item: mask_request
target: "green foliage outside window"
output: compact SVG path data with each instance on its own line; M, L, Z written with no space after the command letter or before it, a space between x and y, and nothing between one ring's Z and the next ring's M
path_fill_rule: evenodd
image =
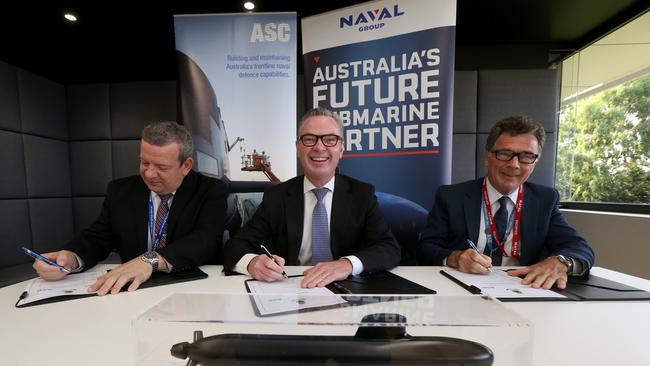
M576 101L561 108L559 122L559 133L557 157L557 178L556 187L560 192L562 201L628 203L641 203L650 204L650 74L640 78Z

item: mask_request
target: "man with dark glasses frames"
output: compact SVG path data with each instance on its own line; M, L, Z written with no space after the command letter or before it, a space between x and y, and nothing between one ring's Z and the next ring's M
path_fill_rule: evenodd
M439 188L418 248L418 263L425 265L445 265L469 273L486 273L491 266L527 266L508 273L513 276L525 276L521 283L548 289L554 285L564 289L569 275L584 275L594 263L594 253L585 240L566 222L558 208L559 194L555 189L527 182L541 154L545 139L545 132L543 126L528 116L517 116L502 119L490 130L485 149L486 176L476 180Z
M249 222L229 241L224 249L224 267L263 281L275 281L284 279L284 265L314 265L305 272L301 285L308 288L325 286L334 281L344 279L351 274L391 269L399 264L401 256L400 248L383 217L372 185L336 173L336 169L343 154L343 123L337 115L325 108L316 108L309 111L303 116L299 125L296 144L297 154L304 174L267 190L256 212ZM259 251L262 244L270 253Z

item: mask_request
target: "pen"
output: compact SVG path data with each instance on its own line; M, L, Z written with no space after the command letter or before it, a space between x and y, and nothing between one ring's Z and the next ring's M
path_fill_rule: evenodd
M24 247L20 247L25 253L26 254L34 258L42 261L50 265L54 266L67 273L70 273L70 270L62 266L43 256Z
M467 242L472 249L478 253L481 254L478 250L478 249L472 240L468 238L467 241ZM492 271L491 267L486 268L491 272Z
M332 282L333 286L339 291L346 294L352 294L352 292L348 289L342 285L337 282Z
M260 245L261 248L264 252L266 256L273 260L273 262L279 265L279 264L275 259L264 245ZM283 271L282 274L286 279L288 277L285 271Z

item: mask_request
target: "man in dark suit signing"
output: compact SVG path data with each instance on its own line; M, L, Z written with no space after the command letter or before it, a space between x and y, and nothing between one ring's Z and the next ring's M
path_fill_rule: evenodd
M327 109L317 108L309 111L302 117L298 130L299 134L296 144L297 154L304 174L267 190L254 216L224 247L224 263L225 269L247 274L259 280L270 281L283 280L283 265L314 265L305 271L301 286L307 288L324 286L334 281L345 279L348 275L394 268L400 262L400 248L383 217L372 186L346 176L335 174L338 163L343 154L343 126L339 117ZM270 252L275 254L272 259L265 255L259 245L265 245Z
M186 129L174 122L151 123L143 129L140 147L140 175L110 181L100 215L92 225L66 245L64 250L43 255L73 272L86 270L105 258L114 250L118 252L123 263L98 279L88 290L101 295L118 292L130 281L129 291L135 290L156 271L180 271L210 261L221 261L226 204L226 187L220 180L207 177L193 171L193 143L190 135ZM66 273L40 260L36 260L33 267L41 277L47 280L57 280L63 278Z
M434 206L429 214L426 227L422 232L417 254L419 265L445 265L469 273L486 273L492 265L527 266L507 273L512 276L524 276L522 283L548 289L555 284L564 289L569 275L583 275L594 263L594 253L583 238L566 222L558 208L560 194L552 188L526 182L541 154L545 139L544 127L530 117L516 116L499 121L490 131L485 148L485 163L488 171L484 178L453 185L440 187L436 193Z

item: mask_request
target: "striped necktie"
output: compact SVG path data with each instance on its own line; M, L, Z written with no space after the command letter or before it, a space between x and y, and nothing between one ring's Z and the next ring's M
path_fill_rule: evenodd
M161 201L157 211L155 224L154 239L154 250L165 247L166 243L167 218L169 213L169 209L168 200L173 196L172 192L171 194L159 195ZM160 241L156 243L156 239L160 233L162 229L163 232Z

